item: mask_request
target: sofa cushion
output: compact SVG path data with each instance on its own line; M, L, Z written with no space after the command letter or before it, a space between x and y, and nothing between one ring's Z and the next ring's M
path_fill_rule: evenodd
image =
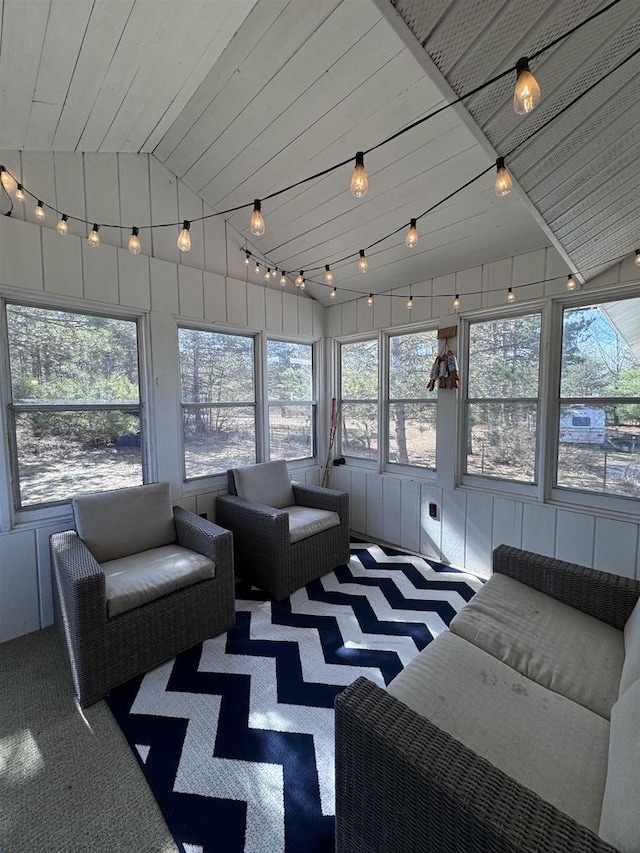
M170 544L176 542L176 534L168 482L77 496L73 498L72 503L77 533L99 563Z
M105 575L105 581L108 618L113 617L148 603L163 596L192 584L215 576L215 564L205 556L176 545L169 545L103 563L101 567Z
M388 687L388 692L524 786L592 830L597 832L606 777L609 724L604 718L527 678L486 652L449 631L445 631L410 662Z
M638 793L640 789L640 680L636 680L624 693L613 707L611 715L608 767L599 833L603 839L624 853L636 853L640 848L640 809L638 805Z
M624 628L624 637L625 657L621 675L619 693L620 696L634 683L640 679L640 598L634 608Z
M276 508L283 508L296 503L289 475L286 461L282 460L271 461L233 470L234 479L237 495L242 498Z
M293 505L282 508L289 514L289 523L290 543L294 543L340 524L340 517L336 512Z
M617 698L624 655L623 633L605 623L503 574L496 573L451 622L450 628L456 634L484 650L534 681L578 703L608 719L612 707Z

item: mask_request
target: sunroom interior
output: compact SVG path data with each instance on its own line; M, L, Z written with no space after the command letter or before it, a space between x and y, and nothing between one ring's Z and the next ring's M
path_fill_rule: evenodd
M180 4L124 0L108 4L4 1L0 53L0 161L4 167L0 235L3 431L0 455L0 642L46 627L53 622L48 536L70 526L69 499L77 492L168 480L174 503L215 520L215 497L226 492L226 468L286 457L293 478L316 485L324 480L350 494L352 531L487 576L493 548L501 543L638 578L640 411L637 248L638 60L640 25L635 0L543 3L388 0L249 0ZM512 108L516 61L527 56L542 93L537 109L520 116ZM348 190L358 151L363 153L369 191L357 198ZM504 156L513 189L497 196L495 160ZM256 236L249 223L259 199L265 234ZM406 236L415 218L418 243Z

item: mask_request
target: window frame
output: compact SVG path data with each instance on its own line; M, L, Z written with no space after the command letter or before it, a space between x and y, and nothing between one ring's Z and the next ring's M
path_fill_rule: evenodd
M458 413L458 433L455 480L457 485L473 490L491 491L540 500L544 492L546 461L544 450L546 445L548 384L549 330L549 303L539 300L533 300L522 305L502 308L496 306L486 310L470 312L459 319L459 350L462 375L460 385ZM469 354L471 325L528 316L540 314L540 333L538 375L538 398L475 398L470 401L468 393L469 383ZM534 474L534 481L530 483L524 481L466 472L469 403L496 402L531 402L536 401L536 432Z
M267 332L263 336L264 391L263 412L263 426L264 442L263 455L265 461L271 459L270 429L270 407L278 405L310 405L312 412L312 455L288 460L287 465L293 468L300 467L308 467L309 462L318 461L318 428L319 372L318 344L317 340L311 341L282 334L271 334ZM268 347L269 341L273 341L298 345L309 346L311 350L312 368L312 400L298 400L278 401L269 399L268 362Z
M113 404L42 404L31 406L14 403L7 315L7 306L12 305L48 311L60 311L72 314L131 322L135 322L139 401L136 406L140 411L140 460L142 484L154 481L156 471L150 443L153 414L150 384L147 380L147 366L150 362L148 313L113 305L113 310L84 302L80 306L74 298L36 299L24 298L25 294L0 293L0 320L3 342L0 348L0 394L4 410L2 421L6 456L6 465L4 481L7 485L4 499L0 500L0 530L8 530L16 526L51 519L69 517L72 498L24 506L20 504L20 486L18 452L15 424L15 414L24 411L52 411L63 412L86 411L126 411L131 405Z
M335 377L336 401L338 412L338 422L333 453L334 457L344 457L350 466L380 471L382 463L381 447L385 437L381 400L381 391L384 373L383 361L384 357L384 348L381 344L381 332L370 332L358 335L335 339L335 357L336 373ZM378 370L377 385L378 393L377 398L358 399L342 398L342 347L368 341L376 341L378 349ZM344 402L349 403L375 403L377 410L378 451L376 459L370 459L363 457L352 456L344 452L343 442L342 407Z
M436 386L431 397L399 399L390 397L391 369L391 360L390 356L391 344L391 338L407 336L412 334L435 333L436 352L439 352L440 346L437 336L437 324L432 323L412 326L404 326L386 330L383 334L383 369L384 381L381 390L382 428L381 433L384 441L383 472L394 474L401 474L436 481L438 471L438 411L439 391ZM413 465L406 463L392 462L389 457L390 453L390 438L389 421L391 404L399 402L422 404L433 406L435 414L435 422L436 456L434 468L421 465Z

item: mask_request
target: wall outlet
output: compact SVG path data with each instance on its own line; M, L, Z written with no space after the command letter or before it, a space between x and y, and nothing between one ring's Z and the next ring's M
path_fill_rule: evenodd
M434 519L437 519L438 515L437 505L434 503L429 503L429 516Z

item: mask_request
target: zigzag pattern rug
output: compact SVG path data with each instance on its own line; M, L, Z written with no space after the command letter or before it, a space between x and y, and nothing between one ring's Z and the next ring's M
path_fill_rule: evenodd
M334 850L334 700L338 692L362 674L383 687L446 626L482 583L477 578L431 561L372 544L353 542L350 562L277 603L264 600L259 592L238 584L235 629L207 641L114 691L107 701L140 764L179 848L185 853L329 853Z

